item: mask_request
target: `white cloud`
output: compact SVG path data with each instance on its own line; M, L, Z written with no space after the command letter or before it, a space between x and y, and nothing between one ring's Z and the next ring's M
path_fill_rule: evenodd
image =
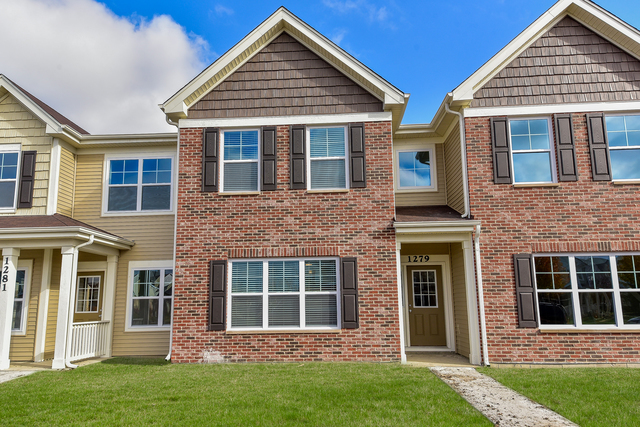
M391 25L389 22L389 12L385 6L379 7L367 0L323 0L323 4L327 7L341 14L352 13L359 13L367 16L370 22L375 22L386 25Z
M226 7L222 5L218 4L214 7L214 9L217 15L232 15L234 14L234 10Z
M331 37L331 39L335 44L340 45L340 44L344 38L347 33L347 31L343 29L339 30Z
M208 52L207 42L195 35L189 34L169 16L161 15L151 19L118 17L103 5L92 0L22 0L0 2L0 15L4 19L0 29L0 39L4 41L0 57L0 71L19 85L91 133L126 133L176 131L174 127L167 125L158 104L165 101L204 68L202 59Z

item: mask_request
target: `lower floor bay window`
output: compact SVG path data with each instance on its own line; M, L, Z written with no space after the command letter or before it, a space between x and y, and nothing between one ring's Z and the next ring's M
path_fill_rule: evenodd
M614 327L623 328L640 328L640 254L581 254L579 255L538 255L534 257L535 280L540 323L541 327L565 327L570 326L587 329L608 328Z
M339 282L338 259L283 259L230 261L229 283L230 295L229 302L230 330L285 329L337 329L340 325L338 316L340 312L338 294Z

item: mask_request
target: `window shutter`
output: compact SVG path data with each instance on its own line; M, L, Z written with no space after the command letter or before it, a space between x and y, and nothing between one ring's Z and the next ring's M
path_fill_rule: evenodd
M276 142L276 127L262 127L262 171L261 190L266 191L272 191L277 190L277 165Z
M366 167L365 154L364 131L364 123L353 123L349 125L349 140L350 162L350 188L366 188Z
M31 208L33 201L33 195L36 161L37 151L24 151L22 154L22 162L18 198L18 208Z
M305 126L291 126L290 131L290 153L291 158L290 163L290 189L306 189L306 179L305 132L306 134Z
M509 150L508 132L507 129L508 122L505 117L495 117L490 119L493 156L493 161L494 183L499 184L512 184L511 161Z
M218 192L218 140L219 130L216 128L205 128L203 134L202 167L202 192Z
M592 170L592 176L594 181L611 181L611 170L608 144L606 136L604 113L597 113L595 114L587 114L587 123Z
M532 266L532 254L518 254L514 256L514 260L516 287L517 306L518 312L518 322L520 328L537 328L536 308L535 306L536 302Z
M359 326L358 305L357 284L357 258L341 258L341 283L342 313L342 329L357 329Z
M223 260L210 261L209 284L209 321L208 330L225 330L226 296L226 274L227 262Z
M576 158L573 127L571 114L555 114L556 147L559 167L558 176L559 181L578 181L577 163Z

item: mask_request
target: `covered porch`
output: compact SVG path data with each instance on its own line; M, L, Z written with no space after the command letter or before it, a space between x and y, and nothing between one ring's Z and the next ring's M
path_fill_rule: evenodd
M0 245L2 249L3 263L0 290L0 369L9 369L11 362L41 362L50 360L53 370L76 366L71 362L94 357L107 357L111 355L116 276L120 251L132 249L133 242L62 215L56 214L47 216L0 217Z
M398 278L401 298L400 305L400 317L403 343L402 354L403 361L411 361L428 358L429 353L442 356L448 354L461 356L473 365L481 365L481 335L478 293L474 260L474 233L478 232L479 221L461 218L460 214L447 206L429 206L425 207L397 207L394 226L396 234Z

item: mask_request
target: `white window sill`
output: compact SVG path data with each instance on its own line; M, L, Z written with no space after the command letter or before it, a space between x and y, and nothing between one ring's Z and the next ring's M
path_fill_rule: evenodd
M309 194L332 193L347 193L351 190L349 189L310 189L305 191Z
M262 193L259 191L247 191L245 192L219 192L218 194L222 196L238 196L255 195L259 195Z
M170 332L171 330L171 325L166 325L164 326L151 326L131 327L127 327L125 328L125 332Z
M416 187L414 188L397 188L395 189L396 193L412 193L431 192L438 192L437 188L433 187Z
M596 328L556 328L540 327L540 332L543 333L609 333L640 333L640 327L636 327L630 328L631 327L622 328L618 327Z
M283 330L279 329L277 330L225 330L226 334L230 335L253 334L310 334L333 333L340 333L342 329L295 329Z
M0 208L0 214L13 214L17 212L17 209L11 208Z
M615 185L636 185L640 184L640 180L619 180L615 181L615 180L611 182Z
M11 331L11 336L26 336L26 331Z
M100 217L113 217L134 216L146 216L175 215L175 211L125 211L121 212L103 212Z
M522 188L541 187L558 187L562 184L558 183L514 183L513 186L515 188Z

